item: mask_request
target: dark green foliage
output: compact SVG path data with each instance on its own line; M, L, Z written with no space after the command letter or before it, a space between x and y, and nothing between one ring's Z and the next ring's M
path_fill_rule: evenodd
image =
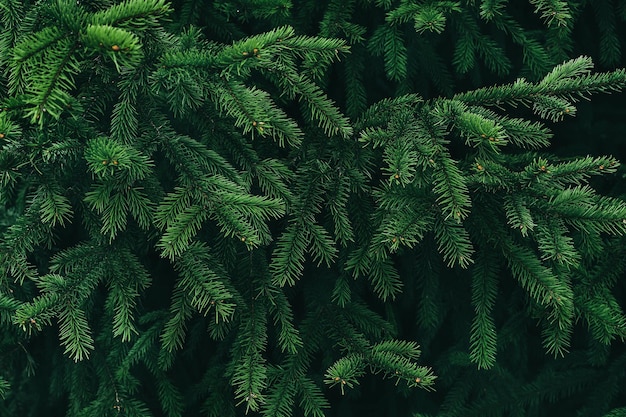
M132 0L30 1L0 0L0 349L0 415L133 416L308 416L397 415L442 416L569 415L618 417L625 414L626 326L624 283L626 212L619 155L604 156L592 146L603 134L585 136L585 101L595 94L620 92L626 85L626 70L619 69L626 7L623 1L496 1ZM573 149L559 147L564 137L556 122L580 128L570 139Z

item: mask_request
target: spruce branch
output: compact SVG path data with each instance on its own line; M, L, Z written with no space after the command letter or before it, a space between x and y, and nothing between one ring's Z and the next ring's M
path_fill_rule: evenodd
M531 0L530 2L535 6L535 13L541 13L541 16L549 27L554 25L559 26L567 25L572 16L569 10L569 6L566 1Z
M494 322L493 311L498 292L497 287L498 266L493 256L486 251L480 251L475 264L472 270L472 302L475 312L470 333L470 360L477 364L478 368L490 369L496 364L497 342L496 326Z
M255 305L247 314L248 320L242 321L238 337L233 347L233 354L234 360L232 364L234 368L231 383L235 389L235 397L238 402L237 405L245 404L246 411L258 411L266 401L264 393L267 383L267 366L262 354L267 343L266 324L266 312L261 305Z
M530 107L539 114L554 120L560 120L564 115L573 113L575 109L574 103L595 93L607 93L621 90L626 84L626 72L622 70L606 73L589 74L588 72L593 66L591 59L587 57L580 57L557 66L538 83L531 83L523 79L518 79L515 83L497 87L490 87L455 95L454 98L470 105L493 106L499 107L505 104L514 106L519 105Z
M90 19L94 24L105 25L136 30L144 30L150 27L158 27L160 20L167 16L172 10L165 0L127 0L120 3L93 14Z

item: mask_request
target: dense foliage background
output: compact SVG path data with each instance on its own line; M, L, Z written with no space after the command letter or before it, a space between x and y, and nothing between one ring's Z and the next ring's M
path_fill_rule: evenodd
M624 173L626 119L624 57L626 1L210 0L56 0L28 1L0 0L0 388L2 416L233 416L237 415L296 416L626 416L625 282L626 224Z

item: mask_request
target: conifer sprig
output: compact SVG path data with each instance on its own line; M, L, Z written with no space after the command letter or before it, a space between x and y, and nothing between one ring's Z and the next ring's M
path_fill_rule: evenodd
M626 71L620 70L609 73L590 74L589 71L594 67L591 59L587 57L580 57L557 66L538 83L530 83L523 79L519 79L513 84L497 87L490 87L455 95L455 99L472 105L479 104L483 106L522 105L532 108L534 112L543 117L556 121L561 120L565 115L574 114L575 110L575 103L581 99L587 98L589 94L604 93L621 90L626 84Z

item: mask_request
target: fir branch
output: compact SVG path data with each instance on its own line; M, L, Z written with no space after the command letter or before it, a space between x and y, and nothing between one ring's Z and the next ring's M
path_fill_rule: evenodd
M367 91L364 84L363 74L365 69L365 55L361 48L356 47L352 49L352 54L346 58L345 65L346 95L346 112L349 117L354 119L359 115L363 113L366 108L367 102Z
M497 295L497 284L498 269L493 256L485 251L480 251L472 270L472 303L475 313L472 323L470 334L470 360L478 365L478 370L482 368L487 369L492 368L496 362L497 344L497 338L496 329L493 316L493 310Z
M314 383L311 379L305 377L298 379L297 388L300 399L300 405L304 412L305 416L322 417L326 415L325 410L330 408L330 404L323 395L321 390L318 385Z
M444 260L449 267L457 265L465 269L473 262L472 257L474 250L468 234L464 227L448 219L437 218L434 229L435 236L438 246L439 251L443 256Z
M267 366L262 355L267 343L266 324L266 318L265 311L261 305L256 305L246 314L247 320L242 321L236 342L233 349L234 364L235 366L231 382L235 389L235 397L239 405L245 403L247 411L258 411L266 401L264 393L267 382Z
M614 67L619 61L622 55L621 53L622 45L620 45L619 36L617 32L615 14L614 7L612 2L602 1L598 1L591 4L594 10L595 15L601 35L599 40L600 58L600 63L606 67Z
M288 118L282 110L278 109L266 92L255 88L248 88L236 81L225 81L214 85L214 101L220 110L225 112L231 117L235 118L235 125L243 128L243 132L256 134L263 136L269 134L278 141L282 147L286 143L292 146L297 146L301 141L302 132L295 122Z
M165 0L135 0L131 1L127 0L119 4L114 5L104 10L94 13L89 19L95 24L116 26L114 27L128 28L138 30L144 30L150 27L157 27L160 19L168 15L171 11Z
M530 2L535 6L535 13L541 13L541 17L544 19L548 26L556 25L558 26L567 25L569 20L572 18L568 5L566 1L531 0Z
M344 138L348 138L352 135L353 130L348 119L341 113L332 100L328 98L322 90L310 80L301 75L283 71L279 80L281 86L288 94L301 96L308 108L308 115L311 120L316 120L319 125L327 136L339 135Z
M71 100L68 92L74 88L74 78L80 71L76 53L79 45L75 39L62 38L55 41L56 50L54 54L49 50L49 46L41 46L47 50L42 57L42 67L37 69L42 72L31 73L30 83L26 90L26 103L32 107L26 112L31 119L31 123L43 123L43 118L46 113L55 118L59 117ZM28 55L17 58L16 62L27 59Z
M503 86L483 88L470 92L454 95L456 99L471 105L494 106L499 106L503 104L533 106L540 114L549 115L558 120L564 115L574 111L573 103L590 94L599 93L605 93L621 90L626 84L626 71L620 70L609 73L586 74L592 64L590 58L582 57L564 63L556 67L539 83L531 83L519 78L515 83ZM552 100L550 102L541 100Z
M561 281L551 270L542 265L538 259L527 249L510 242L503 247L504 253L512 273L529 295L533 299L539 304L550 308L544 329L544 345L549 352L558 355L563 355L567 349L572 330L574 309L573 304L573 296L571 286L566 282Z
M43 186L38 189L37 193L32 199L40 199L40 209L41 219L44 224L48 223L53 227L58 224L65 227L65 223L70 221L72 217L72 207L67 197L66 197L58 191L57 187L49 187Z
M369 48L375 55L384 56L385 69L387 76L392 80L401 80L405 78L407 74L407 51L403 41L403 34L401 30L393 26L380 26L372 36L369 42Z
M93 341L87 319L84 311L74 306L68 306L60 311L59 316L59 327L60 341L65 347L65 354L67 354L75 361L81 361L89 358L90 351L94 349Z
M533 219L533 214L529 208L529 203L521 196L512 194L505 196L503 206L508 222L512 229L520 230L521 236L527 236L529 232L533 231L536 225L535 221Z
M134 68L138 66L144 56L142 49L142 45L138 36L126 30L108 25L91 24L86 27L82 41L93 54L101 54L111 60L114 64L117 71L121 73L124 68Z
M300 276L304 268L306 248L308 244L308 235L300 224L293 222L282 235L278 239L275 252L270 265L270 269L274 277L274 283L280 287L287 285L293 286Z
M491 17L491 19L499 30L510 36L513 42L521 46L523 55L523 61L528 67L533 78L538 78L547 72L554 64L545 48L538 42L536 38L529 36L527 32L522 28L520 24L509 15L504 13L494 13Z
M161 351L159 359L161 368L168 369L171 365L167 359L173 360L172 355L166 355L167 352L172 352L183 347L187 326L187 322L193 313L193 308L191 304L191 300L192 294L184 289L179 280L172 294L172 298L170 310L170 318L165 324L160 338L163 348Z
M435 160L435 165L433 179L433 191L437 198L437 202L444 216L444 220L453 220L459 222L468 216L471 205L468 188L462 175L455 162L447 155L443 154L441 158Z

